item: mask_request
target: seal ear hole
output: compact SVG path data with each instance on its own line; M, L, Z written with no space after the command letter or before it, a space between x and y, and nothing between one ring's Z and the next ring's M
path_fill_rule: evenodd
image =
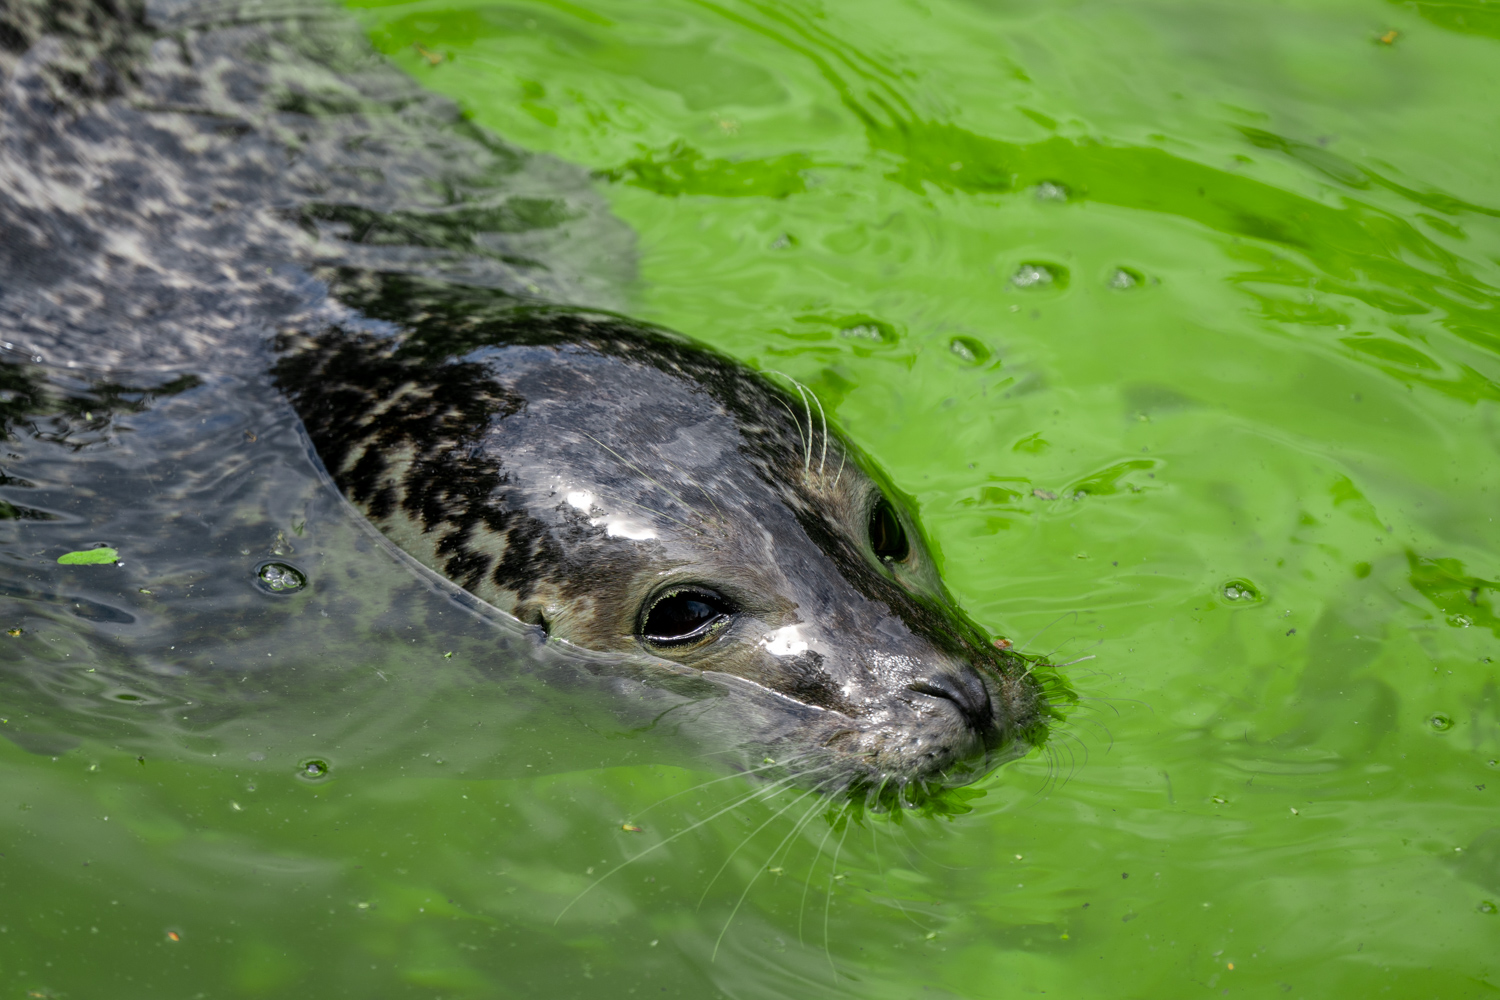
M529 605L519 610L518 617L523 623L540 628L545 633L550 635L550 624L545 617L540 607L536 605Z
M871 509L868 528L871 545L876 557L887 562L903 562L910 553L910 544L905 530L892 504L882 495Z
M656 598L642 613L639 629L640 636L651 645L666 647L685 646L704 640L728 624L735 612L733 605L724 597L706 588L686 587L667 591Z

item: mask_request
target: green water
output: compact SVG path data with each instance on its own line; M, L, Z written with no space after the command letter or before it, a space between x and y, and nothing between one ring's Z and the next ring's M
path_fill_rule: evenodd
M965 815L876 817L830 825L798 791L732 808L752 787L694 766L632 765L479 780L425 760L420 734L385 763L350 769L317 731L261 761L169 754L143 763L99 740L51 757L0 742L0 980L9 996L736 997L1479 997L1500 993L1500 561L1493 518L1500 480L1500 9L1494 2L1002 3L539 2L444 3L360 4L374 40L399 63L509 141L587 166L639 239L641 274L631 311L803 380L917 505L954 593L977 620L1060 663L1083 700L1046 747L980 781ZM527 725L564 732L575 720L561 709ZM321 778L297 770L318 754L335 765ZM345 732L361 729L361 700L350 700Z

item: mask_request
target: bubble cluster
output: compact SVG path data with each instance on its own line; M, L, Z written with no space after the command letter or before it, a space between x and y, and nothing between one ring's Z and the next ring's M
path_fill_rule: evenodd
M273 593L286 593L298 591L306 586L307 578L302 572L287 564L278 562L269 562L260 566L257 572L257 579L262 588Z
M1260 601L1263 597L1255 585L1244 579L1234 579L1222 584L1221 592L1226 600L1239 603L1252 603Z

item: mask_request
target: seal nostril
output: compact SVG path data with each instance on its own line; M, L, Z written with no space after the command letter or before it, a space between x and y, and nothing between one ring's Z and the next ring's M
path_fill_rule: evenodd
M961 673L946 673L936 674L908 685L909 690L952 702L965 720L973 729L982 732L993 728L995 723L993 709L988 689L981 678L976 673L965 671Z

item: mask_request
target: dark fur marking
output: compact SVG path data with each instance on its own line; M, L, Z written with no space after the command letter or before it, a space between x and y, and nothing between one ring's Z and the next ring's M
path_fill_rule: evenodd
M518 412L524 402L498 387L480 364L422 365L392 355L389 341L367 334L336 330L318 339L315 348L285 358L275 366L275 376L302 418L314 446L340 488L377 520L388 518L399 508L420 522L426 531L450 528L436 546L445 555L444 574L468 589L479 585L493 558L469 547L476 525L506 535L508 547L513 544L515 512L505 506L503 475L498 464L476 445L493 421ZM389 454L410 446L414 459L399 484L391 484Z

